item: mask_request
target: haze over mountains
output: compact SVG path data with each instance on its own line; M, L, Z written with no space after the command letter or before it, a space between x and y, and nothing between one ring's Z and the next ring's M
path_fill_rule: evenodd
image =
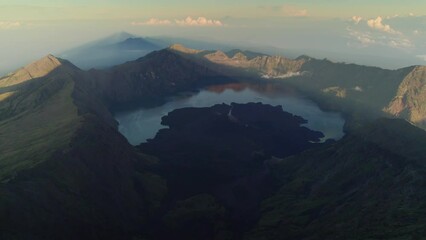
M81 68L85 69L96 68L103 68L110 67L114 65L139 58L154 50L160 49L161 47L147 40L125 32L121 32L97 41L72 49L60 54L61 57L68 59Z
M422 51L406 50L379 45L375 46L366 46L349 43L352 37L341 37L349 33L343 32L333 38L329 36L325 37L331 42L340 42L332 48L325 46L320 47L316 45L320 41L314 41L310 44L311 39L299 33L290 34L294 29L283 30L279 35L286 33L284 37L287 41L270 43L268 39L258 40L254 37L248 37L243 40L232 40L235 34L231 28L225 27L218 29L205 29L205 31L212 30L222 32L219 36L226 36L225 39L198 36L194 36L193 31L186 31L180 32L178 27L165 32L153 32L148 29L140 30L135 26L131 28L125 27L106 31L92 22L80 26L80 32L76 32L75 28L69 30L67 25L53 31L42 23L33 25L23 23L15 29L8 30L3 39L2 50L3 54L0 60L1 65L0 74L5 75L21 66L50 52L57 56L69 60L78 66L86 70L93 67L102 68L137 59L152 50L163 48L175 43L186 45L198 49L215 49L226 51L237 48L248 49L255 52L260 52L272 55L282 55L291 58L295 58L302 54L321 59L327 58L333 61L354 63L392 69L400 68L409 65L422 64ZM117 49L115 45L129 38L140 38L158 47L156 48L139 46L138 49ZM24 44L16 45L24 41L27 34L39 37L33 37L31 41ZM117 31L124 28L127 32L118 32L109 36L110 31ZM69 36L60 41L56 41L58 36ZM165 27L160 29L153 26L147 28L162 30L169 29ZM304 29L313 34L317 29ZM265 31L264 27L255 31L261 32ZM346 46L340 41L349 41ZM318 38L324 38L323 34L319 34ZM421 34L417 34L415 38L420 38ZM48 33L40 36L43 31ZM91 63L88 59L96 60ZM352 23L345 22L343 23L350 25ZM373 45L379 44L377 40ZM354 26L348 26L350 30ZM178 34L172 34L178 30ZM53 29L59 27L55 25Z
M0 218L0 237L7 239L135 239L308 239L395 239L420 238L425 235L426 209L422 201L424 194L425 153L426 133L406 121L425 128L426 109L423 97L425 67L415 66L394 70L333 62L304 56L294 59L241 50L222 51L193 49L177 44L133 60L129 58L152 50L158 46L147 40L124 35L118 42L104 41L75 51L75 57L84 63L84 52L99 58L108 58L98 52L106 52L112 56L124 54L122 59L108 59L100 64L104 67L116 61L129 61L104 69L82 70L66 60L49 55L0 79ZM211 108L175 110L162 120L171 128L159 133L152 142L134 147L119 133L113 115L114 110L139 105L160 104L175 94L196 90L205 86L222 83L278 81L293 87L315 101L324 109L342 112L347 121L345 128L347 135L341 140L314 144L322 134L300 126L304 121L278 108L260 104L220 105ZM205 147L205 151L193 151L192 146ZM216 143L218 148L211 149L208 143ZM234 147L224 144L231 139ZM383 117L398 117L406 119L388 119ZM176 148L175 142L185 145ZM252 191L259 188L266 191Z
M339 62L352 62L364 65L377 66L390 69L395 69L422 62L400 53L398 58L378 55L371 55L352 53L345 53L330 51L324 51L312 49L299 49L282 47L280 48L261 44L216 42L207 40L195 40L183 37L155 36L146 37L139 35L126 32L119 32L94 41L84 44L78 47L59 52L58 56L69 60L78 66L84 69L110 67L127 61L134 60L145 55L151 51L162 49L174 44L178 44L190 46L196 49L215 49L223 51L228 51L239 48L249 49L253 52L261 52L270 55L282 55L291 58L296 58L301 55L306 54L318 58L327 58Z

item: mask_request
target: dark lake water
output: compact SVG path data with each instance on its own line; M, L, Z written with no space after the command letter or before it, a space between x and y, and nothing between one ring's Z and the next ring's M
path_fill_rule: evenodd
M316 104L290 88L284 86L278 84L235 84L219 85L207 88L195 93L189 93L170 98L166 104L151 108L140 108L135 110L115 113L115 117L119 124L119 130L128 140L131 144L136 145L146 141L147 139L154 138L159 129L165 128L161 123L161 118L176 109L188 107L209 107L216 104L224 103L229 104L233 102L237 103L260 102L276 106L281 105L285 111L302 117L308 121L306 127L315 130L323 132L326 137L322 140L331 139L339 139L344 135L343 130L344 120L339 113L329 112L322 111Z

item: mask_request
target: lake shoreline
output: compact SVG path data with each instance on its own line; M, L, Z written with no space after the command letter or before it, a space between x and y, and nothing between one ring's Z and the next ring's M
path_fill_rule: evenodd
M236 83L212 85L196 91L186 91L165 99L164 103L153 107L148 107L144 106L131 110L115 112L114 116L119 123L119 130L129 141L133 145L137 145L146 141L147 139L154 138L159 129L165 128L161 123L161 118L173 110L188 107L208 107L218 104L224 103L229 104L234 102L239 103L259 102L275 106L281 105L283 110L302 117L309 121L305 126L311 129L323 132L326 136L323 141L331 138L337 140L344 136L343 126L346 120L341 113L325 111L318 104L294 88L278 82L271 83L270 81L261 83ZM137 136L141 134L144 136Z

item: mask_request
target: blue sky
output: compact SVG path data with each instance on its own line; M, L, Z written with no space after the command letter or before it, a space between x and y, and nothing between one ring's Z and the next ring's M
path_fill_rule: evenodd
M40 0L0 0L0 73L50 53L57 53L81 44L121 31L126 31L143 36L173 36L208 40L236 44L266 46L292 50L301 53L317 53L317 57L327 57L333 59L361 63L360 58L342 57L337 56L350 56L363 55L365 60L369 56L393 59L399 59L397 66L416 64L426 64L426 1L422 0L291 0L225 0L205 1L183 0Z

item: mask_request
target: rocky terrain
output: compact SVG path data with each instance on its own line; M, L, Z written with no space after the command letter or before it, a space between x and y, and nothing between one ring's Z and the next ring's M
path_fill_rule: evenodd
M426 128L426 107L424 103L426 102L426 67L422 66L414 67L411 72L407 75L399 86L397 93L390 103L385 109L385 111L395 116L400 117L406 119L415 124L423 128Z
M27 66L22 68L17 71L10 74L5 77L0 78L0 87L7 87L22 83L26 81L45 76L52 71L62 64L58 59L51 55L49 55Z
M234 50L227 53L220 51L205 51L190 49L180 45L173 45L169 49L189 57L202 64L211 63L215 69L220 69L224 74L245 76L250 72L254 78L279 81L296 87L318 101L323 107L343 112L356 118L366 112L374 117L389 115L405 119L425 129L426 107L422 92L425 80L424 67L420 66L415 66L394 70L388 70L374 67L332 62L326 59L321 60L302 55L296 59L288 59L284 57L256 54L248 52L246 56L244 51ZM218 68L222 66L227 68Z
M181 45L172 45L170 49L180 53L196 55L205 59L213 63L244 70L254 71L266 77L276 77L284 74L293 73L298 73L305 60L293 60L278 56L270 56L248 51L232 50L228 52L218 51L207 51L191 49L185 47Z

